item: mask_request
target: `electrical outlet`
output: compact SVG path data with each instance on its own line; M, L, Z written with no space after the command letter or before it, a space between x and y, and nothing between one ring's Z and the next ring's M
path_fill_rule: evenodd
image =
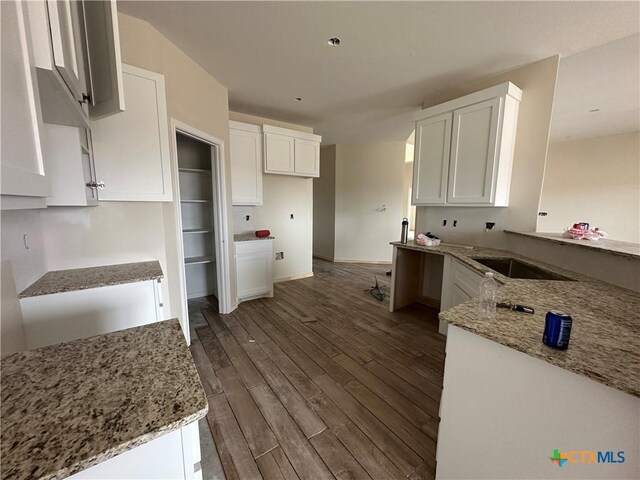
M276 252L275 256L275 260L283 260L284 258L284 252Z
M453 222L453 227L457 227L457 222L459 221L455 220Z
M446 226L447 224L447 220L445 220L447 219L443 220L442 226Z
M294 219L294 215L292 212L290 215L290 219Z
M246 215L245 217L245 221L250 221L250 215Z

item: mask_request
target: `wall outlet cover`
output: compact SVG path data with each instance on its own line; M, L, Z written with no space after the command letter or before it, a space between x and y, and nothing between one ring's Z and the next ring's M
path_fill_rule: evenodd
M283 260L284 258L284 252L276 252L275 256L275 260Z

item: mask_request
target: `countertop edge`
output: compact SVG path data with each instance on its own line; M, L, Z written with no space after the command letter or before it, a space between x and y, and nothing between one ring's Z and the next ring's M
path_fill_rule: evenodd
M558 238L547 236L543 233L531 232L522 232L510 230L504 230L505 233L543 241L585 249L594 252L601 252L603 253L636 260L640 260L640 254L637 254L606 247L601 243L603 240L596 241L582 240L577 240Z
M629 388L622 384L605 379L600 376L592 376L588 370L573 366L569 367L565 365L561 365L553 361L553 357L549 358L547 357L543 358L528 351L516 342L502 341L497 340L488 335L483 332L478 331L466 325L456 322L455 320L443 318L439 313L438 318L444 321L448 324L462 329L466 331L480 336L499 345L512 349L542 362L544 362L566 371L579 375L597 383L617 390L640 399L640 393Z
M71 475L81 472L93 466L97 465L135 448L181 428L199 420L205 417L208 412L208 405L206 402L204 407L194 414L149 433L127 441L116 446L106 450L100 454L82 461L41 478L40 480L60 480L66 478Z
M97 288L156 280L164 278L164 274L158 260L151 261L135 262L123 264L103 265L99 266L60 270L50 271L45 273L18 294L18 299L23 299L62 293L86 290ZM152 266L157 269L155 272L141 275L133 275L129 278L110 280L91 281L83 285L64 285L56 287L38 289L38 283L42 281L49 275L60 275L69 274L73 272L82 271L88 273L116 267L152 264L158 264Z

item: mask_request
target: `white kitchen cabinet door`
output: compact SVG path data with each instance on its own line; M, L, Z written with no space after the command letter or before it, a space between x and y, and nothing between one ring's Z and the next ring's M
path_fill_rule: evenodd
M47 206L84 206L97 205L97 196L96 189L89 186L95 180L92 156L86 130L72 127L44 123L42 133L43 152L46 159L46 174L51 184L51 194L47 199Z
M84 15L82 9L82 2L70 0L47 0L47 6L49 18L49 27L54 65L75 99L81 103L85 95L89 95L86 83L85 60L83 45Z
M295 153L294 138L289 136L273 133L264 133L264 173L287 174L294 174L295 170L295 165L294 161Z
M319 177L320 142L305 139L295 138L294 145L294 160L295 166L294 170L297 175L308 177Z
M92 119L97 119L117 113L122 112L125 108L123 76L119 37L118 14L115 0L83 1L84 20L86 31L86 39L88 54L88 81L90 85L91 99L89 106L89 114Z
M164 319L162 300L162 284L156 280L116 285L24 298L20 300L27 347L31 349L134 327L156 322Z
M449 183L447 199L448 204L468 204L491 205L495 196L494 174L497 164L497 141L500 122L502 98L493 98L467 107L458 109L453 112L453 122L451 156L449 167Z
M235 242L236 277L237 279L237 294L239 302L263 296L273 296L273 240L272 239L262 240Z
M172 201L169 140L164 79L163 75L123 64L124 95L127 108L124 112L91 122L94 160L97 180L104 183L104 189L100 191L99 197L101 201Z
M262 134L259 126L246 125L246 129L231 128L229 133L230 137L230 152L232 187L232 205L263 205L262 172ZM237 121L231 123L237 126Z
M412 205L434 205L445 204L447 200L447 183L449 172L449 166L452 120L454 115L449 112L416 122L412 195Z
M32 60L30 38L24 12L25 3L13 1L1 1L0 5L1 11L1 76L0 83L2 103L1 116L1 127L0 192L2 196L2 208L32 208L45 206L45 197L50 193L48 180L45 175L41 142L41 127L42 123L35 69Z

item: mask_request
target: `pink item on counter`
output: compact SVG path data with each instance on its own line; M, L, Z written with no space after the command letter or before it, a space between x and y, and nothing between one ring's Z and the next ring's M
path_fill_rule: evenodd
M606 238L608 234L596 227L592 229L587 229L584 224L576 223L570 228L565 230L563 234L564 238L569 238L577 240L589 240L596 241L602 238Z

